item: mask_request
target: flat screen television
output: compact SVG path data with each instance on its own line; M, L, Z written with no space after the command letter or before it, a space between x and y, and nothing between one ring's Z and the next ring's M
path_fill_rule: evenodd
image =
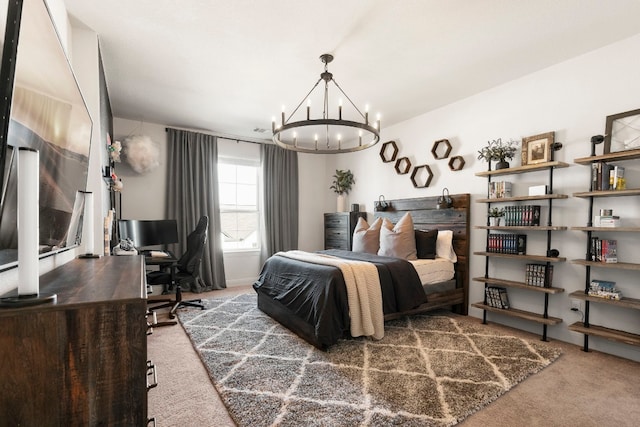
M17 265L17 147L38 149L40 159L39 214L40 239L39 246L41 256L77 246L81 239L83 205L81 196L78 192L86 189L92 126L92 121L44 0L15 1L5 2L0 0L0 7L6 9L7 20L5 24L2 61L0 73L5 82L14 83L2 87L4 96L0 97L1 120L0 127L0 207L0 271Z
M118 230L120 239L131 239L135 247L139 249L154 246L171 244L179 242L177 224L176 220L137 220L126 219L118 221Z

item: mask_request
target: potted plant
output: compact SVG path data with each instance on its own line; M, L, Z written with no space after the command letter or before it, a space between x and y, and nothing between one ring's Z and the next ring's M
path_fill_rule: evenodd
M349 193L355 183L354 176L350 170L336 170L336 172L333 176L333 184L329 187L338 195L337 204L337 212L344 212L346 208L346 199L345 195Z
M504 209L495 207L494 208L490 208L488 212L489 221L489 225L492 226L499 226L500 224L501 219L504 215Z
M501 169L508 168L509 164L507 160L513 159L518 148L517 145L517 141L511 139L505 142L504 143L500 137L496 140L489 141L487 146L478 151L478 160L482 159L488 162L493 161L497 161L495 168L496 170Z

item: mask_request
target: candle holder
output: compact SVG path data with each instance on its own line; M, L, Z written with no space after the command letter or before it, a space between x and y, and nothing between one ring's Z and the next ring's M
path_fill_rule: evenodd
M83 235L84 245L86 252L78 256L78 258L87 259L99 258L101 256L93 253L94 239L93 240L94 231L93 194L92 192L84 191L80 191L84 196Z
M55 302L57 298L56 294L39 292L39 207L39 154L37 150L21 147L18 150L18 288L17 293L0 298L0 307L5 308L11 307L16 308L41 304L49 302Z

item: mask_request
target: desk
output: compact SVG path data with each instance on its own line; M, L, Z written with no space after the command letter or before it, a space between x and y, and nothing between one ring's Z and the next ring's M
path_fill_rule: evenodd
M172 252L168 251L162 251L170 255L166 257L154 257L150 255L152 251L144 251L142 254L144 255L146 264L149 265L167 266L172 264L176 262L177 260Z
M171 285L173 285L175 281L175 268L171 268L176 264L177 260L172 252L168 251L163 251L169 255L168 257L156 257L150 256L152 251L145 251L141 253L144 255L145 265L149 266L153 265L158 266L160 271L170 270L171 279ZM163 294L166 294L168 289L167 290L166 285L163 289Z

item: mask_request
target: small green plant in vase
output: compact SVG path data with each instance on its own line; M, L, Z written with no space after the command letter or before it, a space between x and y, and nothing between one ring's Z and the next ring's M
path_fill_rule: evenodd
M487 146L478 151L478 160L485 160L488 164L492 161L496 161L495 170L508 168L509 166L508 160L513 159L518 149L518 141L511 139L505 142L504 143L500 137L496 140L489 141Z
M354 176L350 170L336 170L336 172L333 176L334 179L332 185L329 187L338 195L337 202L337 212L344 212L346 209L346 201L345 194L348 194L351 190L355 182Z
M500 224L501 219L504 215L504 209L495 207L494 208L490 208L488 212L489 221L489 225L492 226L499 226Z

